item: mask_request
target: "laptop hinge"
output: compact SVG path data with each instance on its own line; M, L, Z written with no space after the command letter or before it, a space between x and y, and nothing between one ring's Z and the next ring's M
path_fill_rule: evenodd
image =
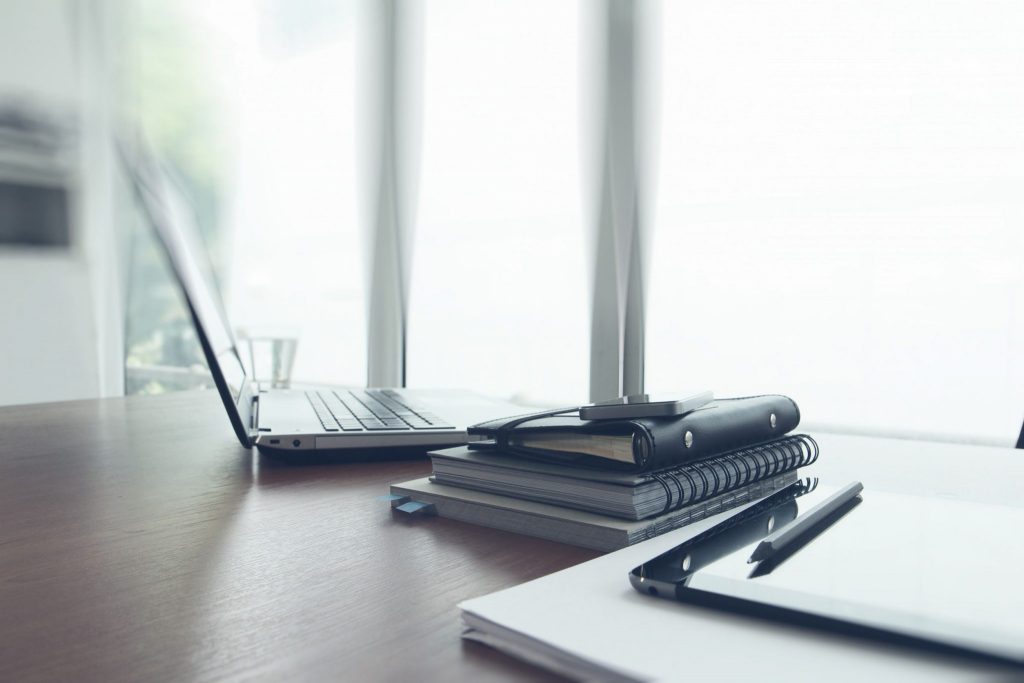
M255 394L252 398L251 423L249 426L249 430L250 436L254 438L258 434L259 418L259 396Z

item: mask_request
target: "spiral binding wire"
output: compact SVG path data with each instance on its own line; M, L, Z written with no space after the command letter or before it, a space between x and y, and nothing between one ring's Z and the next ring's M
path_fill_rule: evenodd
M791 470L810 465L816 461L820 451L817 443L810 435L798 434L702 460L694 461L666 470L651 473L652 478L662 486L666 494L666 504L662 514L680 509L684 506ZM680 478L684 478L688 485L689 496Z

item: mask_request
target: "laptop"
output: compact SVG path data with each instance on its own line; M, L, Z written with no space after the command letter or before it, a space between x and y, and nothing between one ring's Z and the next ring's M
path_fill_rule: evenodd
M163 246L192 318L207 364L237 437L245 448L255 447L269 455L298 459L320 459L324 458L367 459L421 456L429 449L465 444L469 425L505 416L531 412L526 408L466 391L392 388L353 389L322 386L299 390L264 387L250 379L234 338L191 207L174 181L152 156L121 145L121 157L140 208Z

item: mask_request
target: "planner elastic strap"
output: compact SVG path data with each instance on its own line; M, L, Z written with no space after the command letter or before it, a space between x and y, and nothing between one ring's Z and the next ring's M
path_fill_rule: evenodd
M509 448L508 437L512 430L520 425L533 420L570 414L579 412L579 406L570 407L543 411L520 416L504 422L500 425L492 430L493 437L497 445L502 448Z

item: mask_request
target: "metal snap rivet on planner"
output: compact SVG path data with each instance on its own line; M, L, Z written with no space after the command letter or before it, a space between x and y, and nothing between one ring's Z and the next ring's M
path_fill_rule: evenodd
M684 437L684 443L686 448L691 447L693 442L693 437L692 432L686 430Z
M767 520L766 529L769 534L774 530L775 524L775 520L774 515L770 515Z
M681 567L683 571L689 571L692 564L691 556L688 554L682 559Z
M771 428L775 428L776 427L777 419L775 414L771 412L770 417L770 424Z

